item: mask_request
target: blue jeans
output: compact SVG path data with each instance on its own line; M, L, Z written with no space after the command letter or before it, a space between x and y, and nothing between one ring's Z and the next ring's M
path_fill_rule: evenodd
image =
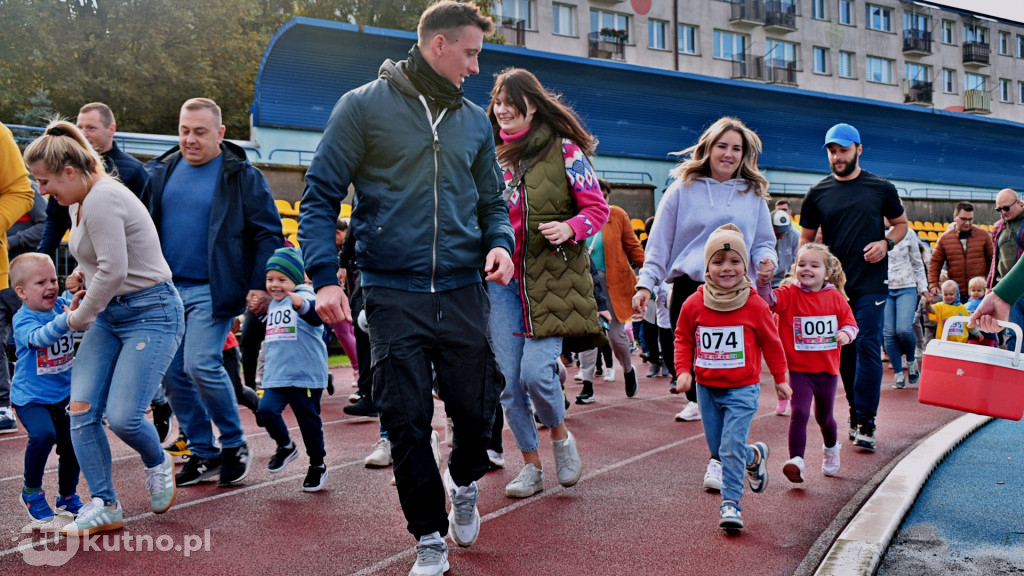
M719 454L722 466L722 499L736 502L738 507L744 491L744 476L746 467L754 462L756 457L753 447L746 444L752 421L758 408L760 389L760 384L731 388L721 388L697 384L697 401L701 409L702 422L708 447L712 455Z
M914 362L917 342L913 327L915 315L919 299L917 290L914 286L900 289L890 290L884 308L884 322L883 335L885 351L889 358L894 372L900 374L903 370L903 357L905 356L908 362Z
M564 398L556 364L562 348L562 337L526 338L521 335L526 331L518 281L514 280L505 286L488 281L488 290L491 307L489 326L492 344L498 366L504 376L505 387L499 398L517 446L523 452L538 451L539 441L531 401L541 423L550 428L562 423L565 415Z
M1011 307L1008 319L1008 321L1016 324L1024 330L1024 297L1015 304L1015 305ZM1016 336L1013 331L1008 329L1004 331L1007 336L1006 341L1006 350L1015 350L1016 342Z
M880 350L882 345L882 330L884 315L884 305L888 298L887 294L868 293L850 301L859 330L858 336L851 345L842 347L840 357L840 373L851 412L851 421L855 424L874 424L880 397L882 373L882 366Z
M116 500L112 479L112 464L108 438L103 426L104 414L114 434L140 454L145 467L153 467L163 463L165 456L155 429L145 413L181 341L184 332L183 305L173 285L167 282L128 295L115 297L84 334L72 369L70 407L72 443L83 474L89 486L91 495L111 504ZM84 410L74 410L76 401L87 404Z
M224 367L222 350L233 323L234 317L218 318L213 316L209 284L178 287L184 307L185 334L163 381L168 399L181 427L188 439L190 449L195 456L206 458L218 457L220 450L215 446L211 420L220 431L220 448L233 448L241 446L246 442L231 381Z

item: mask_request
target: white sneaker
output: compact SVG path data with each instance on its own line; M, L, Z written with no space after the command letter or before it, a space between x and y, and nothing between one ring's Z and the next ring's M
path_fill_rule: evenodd
M488 449L487 452L488 460L492 468L504 468L505 464L503 453Z
M684 409L675 416L675 420L680 422L685 421L697 421L701 420L701 414L699 406L697 402L689 402L684 408Z
M608 382L615 380L615 369L611 367L605 369L604 380Z
M450 569L448 558L448 546L437 531L429 535L422 536L419 540L417 547L417 559L408 576L439 576Z
M555 462L557 475L559 482L562 486L569 487L573 486L580 480L582 473L582 467L575 437L569 432L567 438L563 440L557 440L552 442L553 454Z
M722 479L722 467L721 462L713 458L710 457L703 480L703 487L708 491L721 491Z
M436 430L432 430L430 437L430 445L435 463L439 469L441 465L440 442L439 435Z
M573 378L576 381L583 381L584 379L582 372L582 370L578 370L580 371L577 371Z
M448 517L449 525L449 535L455 543L461 547L470 547L478 538L481 522L480 515L476 504L479 492L476 482L472 482L467 486L456 486L450 474L450 470L446 469L444 476L444 483L451 505L451 510Z
M373 450L364 460L364 466L368 468L380 468L392 465L391 445L388 439L384 438L379 438L375 444Z
M822 471L825 476L835 476L838 472L840 468L840 452L842 445L837 442L835 446L831 448L823 446L823 451L824 457L822 465Z
M798 456L795 456L785 462L782 470L784 475L793 483L802 483L804 479L805 464L803 458Z
M539 469L532 463L527 463L515 479L506 485L505 493L508 498L527 498L543 490L543 470Z
M445 435L444 442L446 446L451 447L453 444L454 433L453 430L453 423L451 418L446 418L445 431Z

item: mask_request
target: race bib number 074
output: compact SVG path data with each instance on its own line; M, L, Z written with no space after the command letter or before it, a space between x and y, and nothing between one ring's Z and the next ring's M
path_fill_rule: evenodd
M742 326L717 327L706 327L700 326L697 333L697 352L695 362L696 366L711 369L724 369L741 367L745 365L745 359L744 334Z

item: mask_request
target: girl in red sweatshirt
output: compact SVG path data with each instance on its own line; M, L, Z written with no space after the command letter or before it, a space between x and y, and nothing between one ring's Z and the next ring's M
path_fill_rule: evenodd
M722 472L720 518L719 526L729 531L743 529L740 501L743 493L743 472L745 467L751 490L756 493L763 491L768 485L767 463L769 448L763 441L748 446L747 440L753 418L758 408L762 351L775 381L777 395L788 398L791 392L786 380L786 358L776 325L764 300L750 297L753 291L746 267L749 260L742 233L733 224L726 224L713 231L705 246L705 284L684 302L676 329L674 360L678 376L677 387L682 392L688 391L692 383L690 368L694 367L705 435L713 459L721 462Z
M840 461L837 425L833 415L833 407L837 389L840 347L853 341L858 332L858 327L844 292L845 276L838 260L824 244L810 243L800 248L792 272L795 283L773 290L770 285L771 277L766 270L759 271L757 291L776 312L789 367L792 390L792 413L789 430L789 460L784 464L783 473L793 483L803 482L805 463L806 432L813 398L816 420L824 437L822 473L832 477L839 471Z

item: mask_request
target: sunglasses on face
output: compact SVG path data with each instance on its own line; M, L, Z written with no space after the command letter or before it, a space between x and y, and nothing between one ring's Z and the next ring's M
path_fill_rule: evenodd
M996 206L995 209L998 212L1009 212L1015 204L1010 204L1012 205L1004 206Z

